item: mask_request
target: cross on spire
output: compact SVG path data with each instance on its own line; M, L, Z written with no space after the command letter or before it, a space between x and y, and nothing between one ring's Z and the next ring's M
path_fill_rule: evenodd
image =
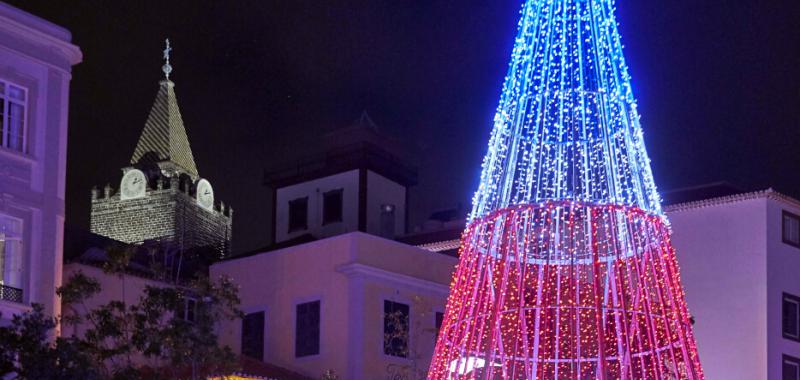
M165 39L166 46L164 50L163 51L163 59L165 60L165 64L162 67L162 71L164 72L165 76L166 79L169 80L169 76L172 71L172 67L169 62L170 58L170 53L172 49L170 45L169 38Z

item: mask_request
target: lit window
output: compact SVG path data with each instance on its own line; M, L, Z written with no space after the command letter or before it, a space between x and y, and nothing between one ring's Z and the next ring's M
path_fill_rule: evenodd
M782 238L784 243L798 247L800 247L800 216L791 213L783 210L782 234Z
M787 293L783 293L782 310L782 325L783 337L791 340L800 341L800 297L795 296Z
M782 380L800 380L800 359L789 355L784 354L782 362Z
M301 357L314 355L318 355L320 350L320 301L314 301L296 305L296 329L295 352L295 357Z
M27 99L27 89L10 83L5 81L0 80L0 131L0 146L20 152L26 153L26 121Z
M0 216L0 300L23 303L23 265L22 224L19 220L1 215Z
M301 230L305 230L309 227L307 226L308 210L308 197L293 200L289 202L289 232Z
M252 313L246 314L242 320L241 347L241 353L245 356L263 361L264 351L264 336L265 314L262 310L261 312Z
M342 221L343 201L343 189L338 189L323 193L323 224L333 223Z
M388 355L405 358L408 357L409 323L409 306L401 303L385 300L384 303L384 353Z

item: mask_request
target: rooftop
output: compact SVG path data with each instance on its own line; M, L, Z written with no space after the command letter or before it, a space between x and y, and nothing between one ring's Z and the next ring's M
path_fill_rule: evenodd
M299 160L295 163L278 169L265 171L263 184L273 188L279 188L356 169L368 169L405 186L414 186L417 182L417 170L404 162L399 158L372 142L363 141L340 147L330 149L324 153L312 156Z
M724 204L744 201L754 199L764 198L787 203L800 208L800 201L792 197L776 191L771 188L762 190L736 193L728 195L723 195L714 197L688 201L681 203L670 204L664 208L664 212L675 212L698 208L715 206Z
M661 194L662 204L666 206L676 204L706 199L728 196L745 192L743 189L728 182L716 182L714 183L704 184L695 186L668 190Z

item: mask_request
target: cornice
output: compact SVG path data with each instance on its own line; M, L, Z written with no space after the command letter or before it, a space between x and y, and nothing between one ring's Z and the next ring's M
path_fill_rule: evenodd
M402 274L392 272L382 269L355 262L351 262L337 266L336 270L348 277L356 277L376 279L387 281L443 295L449 294L449 283L447 285Z
M68 30L50 22L13 7L4 4L0 1L0 30L17 36L21 39L33 44L43 46L56 51L65 58L70 65L74 65L82 61L82 53L79 47L71 43L71 34ZM27 55L25 52L20 52Z

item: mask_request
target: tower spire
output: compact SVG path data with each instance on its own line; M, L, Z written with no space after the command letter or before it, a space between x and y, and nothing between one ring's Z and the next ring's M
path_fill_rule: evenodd
M172 71L172 67L170 64L170 54L172 50L169 39L167 37L165 40L165 48L163 51L163 59L165 60L165 64L162 66L162 70L165 75L165 79L169 82L169 76Z
M169 80L169 76L172 71L172 67L169 62L171 49L169 39L165 39L166 44L163 54L165 64L161 67L166 79L161 81L158 92L131 160L131 164L166 164L173 169L186 173L197 178L198 173L178 104L174 88L175 84Z

